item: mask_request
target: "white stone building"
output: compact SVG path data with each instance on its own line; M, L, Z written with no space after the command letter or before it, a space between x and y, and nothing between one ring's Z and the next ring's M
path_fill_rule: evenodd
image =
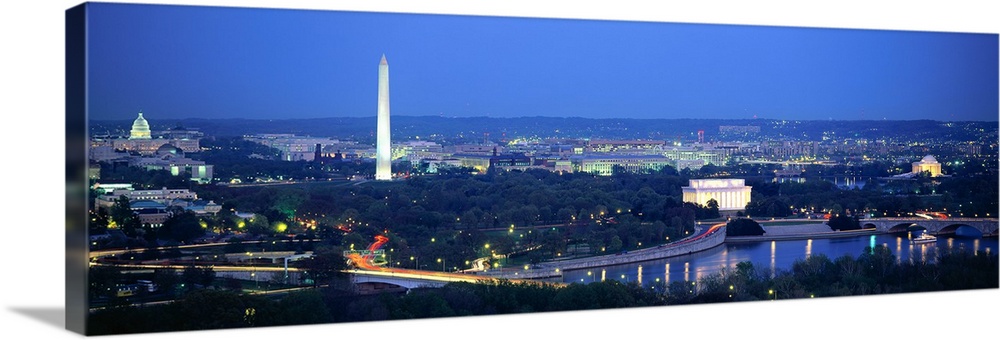
M688 202L706 205L710 199L714 199L719 205L719 210L740 210L745 209L746 205L751 199L751 186L746 186L744 179L691 179L688 186L682 188L684 202Z

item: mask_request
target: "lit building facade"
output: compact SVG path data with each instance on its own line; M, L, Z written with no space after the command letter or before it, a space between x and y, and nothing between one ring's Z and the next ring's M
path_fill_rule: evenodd
M180 130L170 130L154 138L148 121L143 117L143 113L139 112L138 116L134 121L128 138L118 138L108 141L98 143L93 141L91 145L92 152L101 152L94 149L101 146L110 146L117 150L124 150L138 153L142 155L149 155L154 153L162 146L166 144L170 144L181 149L185 152L200 152L200 132L185 130L185 133L179 134Z
M912 162L912 173L919 174L925 172L929 172L931 177L937 177L942 175L941 165L932 155L928 155L924 157L924 158L917 162Z
M401 159L416 163L424 159L439 159L445 156L441 145L434 142L424 141L407 141L405 142L393 145L392 159Z
M279 158L284 161L314 161L316 154L316 145L320 145L325 150L321 151L321 155L332 149L338 152L358 149L360 147L354 142L341 141L334 139L322 137L299 136L292 134L257 134L244 136L244 140L250 141L256 143L278 150L280 153Z
M495 155L489 159L489 170L518 170L523 171L535 167L531 164L533 163L532 158L522 153L515 153L511 154Z
M661 140L601 140L595 139L587 142L587 151L592 152L597 152L601 153L606 152L617 152L630 151L651 150L660 148L665 145L665 141Z
M609 176L613 174L616 168L621 169L621 171L632 173L639 173L653 171L658 171L667 166L672 166L673 162L665 157L652 155L587 155L571 157L574 171L591 173L602 176Z
M179 176L186 173L190 176L190 179L201 183L209 183L213 180L214 166L207 164L203 161L195 160L185 157L183 151L169 144L164 144L150 157L133 157L129 158L129 165L131 166L143 168L147 170L165 170L170 172L174 176Z
M462 167L466 167L475 169L478 173L484 173L489 170L491 155L471 154L455 154L450 158L452 158L458 161Z
M746 205L751 199L751 191L752 187L745 185L744 179L691 179L688 186L682 188L684 202L688 202L706 205L709 200L714 199L719 205L719 210L740 210L745 209Z
M126 196L131 202L140 201L149 201L164 205L168 204L175 200L197 200L197 194L187 189L170 189L166 188L149 190L132 190L126 187L124 188L111 188L111 191L97 197L95 201L96 205L102 207L110 208L120 196ZM133 208L139 208L138 206Z
M460 145L455 145L444 148L444 152L449 152L455 154L480 155L491 156L494 152L501 153L507 152L505 148L501 146L489 144L490 145L475 145L464 144Z
M689 147L671 147L661 151L662 155L671 160L678 161L692 161L699 160L703 161L701 165L710 164L721 165L725 164L728 159L727 155L723 152L712 149L707 150L703 150L699 148ZM682 167L678 167L680 170Z

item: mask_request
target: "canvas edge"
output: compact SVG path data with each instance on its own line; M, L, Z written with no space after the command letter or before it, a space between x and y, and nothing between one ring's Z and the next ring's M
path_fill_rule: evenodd
M67 237L66 242L66 329L77 333L86 334L87 298L87 213L86 207L87 175L86 95L86 68L85 53L86 3L66 10L66 125L67 129L66 152L67 199L66 204ZM506 14L435 13L413 12L391 12L368 9L347 9L280 7L252 7L228 5L147 4L161 6L192 6L226 8L253 9L340 11L345 12L416 15L465 16L499 18L549 19L564 20L592 20L632 22L626 19L566 18L549 16L523 17ZM953 33L968 34L985 34L1000 38L1000 34L994 32L950 31L841 27L807 27L803 28L893 31ZM758 24L636 20L635 22L773 27L796 27L800 26L762 25ZM861 297L865 299L881 297L872 295ZM329 323L322 326L334 326L338 323ZM436 318L445 321L451 318ZM391 319L376 322L391 322ZM145 4L141 3L120 3L125 4ZM79 151L75 155L70 151ZM73 42L74 37L80 40Z
M65 122L66 126L65 159L66 190L65 305L65 328L70 331L87 335L86 328L88 299L87 288L87 191L87 174L86 91L86 28L87 2L65 10Z

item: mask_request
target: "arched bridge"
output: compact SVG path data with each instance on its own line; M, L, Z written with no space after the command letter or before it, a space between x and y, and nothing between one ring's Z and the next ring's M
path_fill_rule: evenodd
M412 270L397 268L378 268L378 270L352 269L343 271L352 275L352 282L356 284L383 285L391 285L408 289L422 287L440 287L451 282L468 282L472 283L487 282L499 282L497 278L467 274ZM526 279L503 279L506 281L517 284L522 283L559 286L563 286L566 284L530 280Z
M863 219L859 221L863 228L875 228L880 232L897 232L906 231L911 225L915 224L926 229L930 234L945 234L954 233L960 226L967 226L975 228L981 232L984 236L995 235L998 233L998 219L970 218L925 219L921 218L875 218L873 219Z
M450 282L474 282L475 280L466 280L430 275L425 275L410 273L397 273L389 271L385 271L347 270L351 274L353 283L371 283L375 282L392 284L398 286L406 288L429 287L440 287ZM429 272L431 275L435 272Z

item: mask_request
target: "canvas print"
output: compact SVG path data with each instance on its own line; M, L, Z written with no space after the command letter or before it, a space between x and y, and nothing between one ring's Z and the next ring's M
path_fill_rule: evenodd
M67 11L67 125L79 125L85 145L67 150L67 159L83 159L81 188L68 188L70 203L86 207L85 227L66 243L69 250L81 248L81 260L67 259L67 327L91 335L437 318L605 309L735 303L998 288L998 38L997 34L894 31L217 7L86 3Z

